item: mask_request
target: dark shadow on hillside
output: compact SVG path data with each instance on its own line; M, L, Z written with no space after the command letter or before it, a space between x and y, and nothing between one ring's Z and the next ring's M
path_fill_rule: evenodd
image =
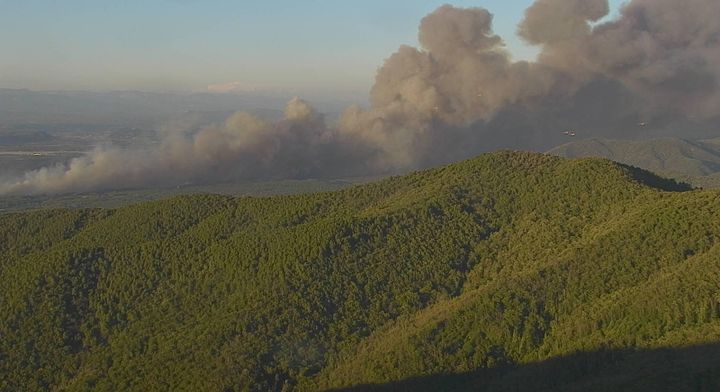
M580 353L521 366L509 366L461 374L441 374L404 380L380 385L366 385L336 390L345 392L386 391L483 391L491 392L582 391L635 391L646 392L670 391L715 392L720 391L720 343L692 347L645 350L607 350Z
M694 189L691 185L683 182L679 182L673 179L662 177L652 172L633 166L622 164L618 164L628 170L632 178L640 183L663 191L674 192L681 192L690 191Z

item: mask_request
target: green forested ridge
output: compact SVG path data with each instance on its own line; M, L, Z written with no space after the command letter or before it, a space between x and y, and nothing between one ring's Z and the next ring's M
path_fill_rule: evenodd
M719 387L720 293L720 192L695 191L635 169L599 159L568 160L539 154L502 152L436 169L330 193L262 198L234 198L223 196L186 196L111 210L45 211L0 215L0 390L320 390L368 385L395 389L554 390L619 390L657 389L715 390ZM647 381L640 385L633 374L644 374Z

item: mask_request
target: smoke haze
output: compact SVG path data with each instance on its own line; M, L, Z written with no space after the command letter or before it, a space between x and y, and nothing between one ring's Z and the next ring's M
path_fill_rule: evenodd
M98 149L65 165L29 172L21 179L0 184L0 194L51 193L264 178L334 177L390 173L456 160L496 148L545 149L563 142L562 130L573 129L583 136L636 137L671 134L677 136L711 135L720 120L720 1L715 0L634 0L625 5L616 21L596 23L609 13L608 0L538 0L527 10L517 34L542 50L535 62L514 61L504 48L502 38L493 34L491 12L482 8L459 9L446 4L421 20L419 32L420 48L404 46L388 58L378 72L368 108L349 107L336 125L328 125L322 115L300 98L289 102L283 119L271 123L246 113L236 113L225 122L187 135L168 135L160 146L144 150Z

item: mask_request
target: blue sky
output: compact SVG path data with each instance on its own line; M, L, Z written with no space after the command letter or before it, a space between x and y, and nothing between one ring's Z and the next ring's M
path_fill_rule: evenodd
M306 91L364 92L371 86L376 68L401 44L416 45L418 23L422 17L447 1L417 0L263 0L122 0L0 0L0 87L40 89L79 89L202 90L209 84L237 82L249 88ZM481 6L495 13L495 29L506 41L511 52L518 58L532 58L533 50L524 46L514 35L516 26L531 0L456 0L449 3L459 6ZM621 0L610 0L616 9Z

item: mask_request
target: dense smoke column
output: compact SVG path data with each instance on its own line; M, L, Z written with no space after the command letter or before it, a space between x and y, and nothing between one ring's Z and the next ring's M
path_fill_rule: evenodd
M255 179L326 178L392 173L456 160L498 148L542 150L567 141L568 129L582 137L710 136L720 122L720 0L634 0L624 5L618 19L599 23L609 12L608 0L537 0L526 12L517 34L541 51L536 61L514 61L504 48L503 40L492 32L492 14L485 9L442 6L421 21L419 32L420 48L404 46L388 58L377 73L368 108L349 107L336 126L328 126L321 114L299 98L289 102L284 118L272 123L246 113L236 113L223 124L212 126L189 136L167 136L161 146L140 150L100 149L64 165L29 172L21 179L0 184L0 194L50 193Z

